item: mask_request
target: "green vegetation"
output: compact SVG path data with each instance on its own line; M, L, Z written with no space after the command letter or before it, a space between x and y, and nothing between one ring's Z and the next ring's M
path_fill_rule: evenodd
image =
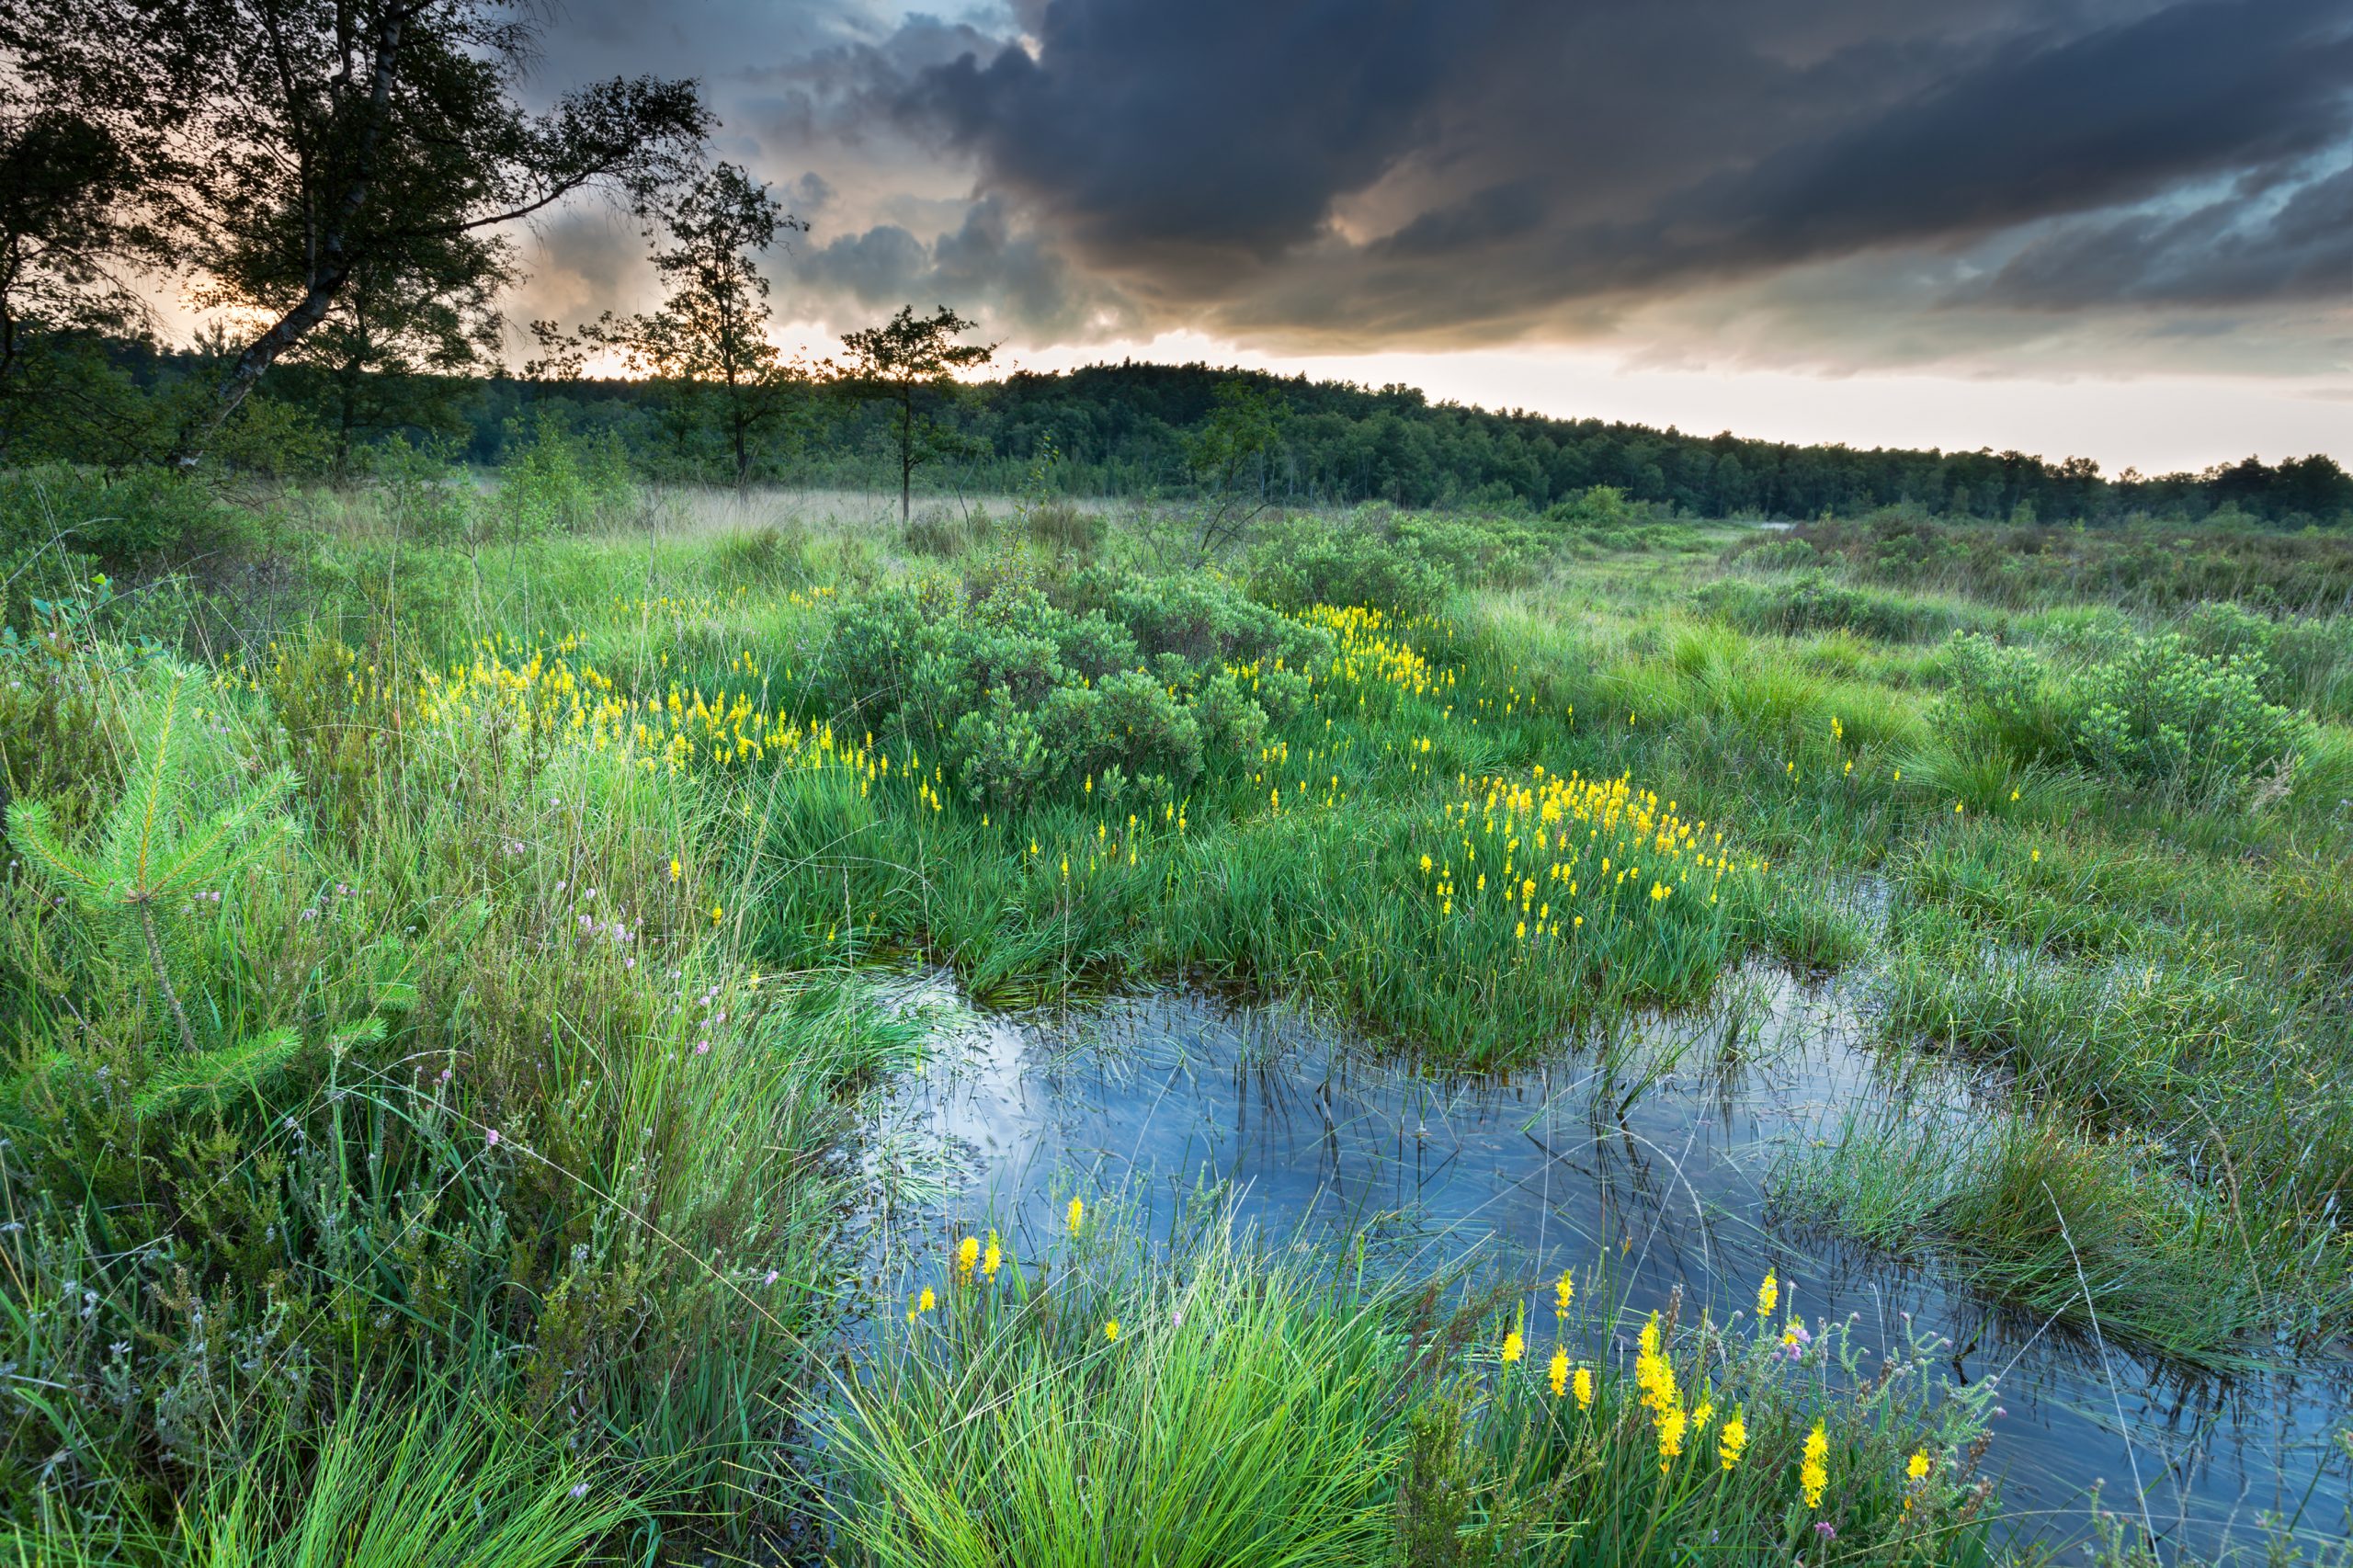
M1855 1562L2015 1562L2084 1532L2110 1562L2136 1561L2120 1524L2013 1521L1980 1471L1986 1397L1947 1388L1927 1336L1865 1368L1848 1328L1719 1301L1631 1321L1601 1276L1555 1309L1553 1282L1392 1279L1236 1234L1215 1215L1162 1251L1095 1215L1034 1258L983 1247L916 1259L910 1298L881 1299L848 1231L860 1108L921 1040L860 977L878 958L947 964L982 998L1058 998L1180 979L1309 1000L1435 1069L1471 1072L1586 1042L1641 1091L1624 1021L1704 999L1745 960L1843 970L1869 999L1879 1048L1933 1095L1948 1062L1998 1085L1998 1104L1847 1109L1773 1174L1783 1208L2090 1337L2201 1367L2275 1366L2348 1329L2353 812L2341 622L2250 602L1888 575L1644 510L1605 489L1541 513L1255 515L1221 545L1185 510L1114 517L1041 489L1014 514L818 515L768 494L682 494L549 420L487 485L398 446L355 491L278 490L249 507L57 466L15 475L0 532L31 566L0 644L0 747L12 861L0 883L1 1501L24 1561L654 1561L787 1552L825 1532L845 1562L1644 1562L1712 1539L1754 1562L1829 1542ZM2280 1520L2283 1555L2336 1521Z

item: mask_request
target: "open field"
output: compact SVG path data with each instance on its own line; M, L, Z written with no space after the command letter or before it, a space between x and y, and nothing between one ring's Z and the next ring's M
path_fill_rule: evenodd
M2234 529L2026 531L1885 516L1771 533L1589 499L1535 517L1362 510L1264 518L1234 542L1201 538L1179 512L930 499L909 526L858 494L654 491L556 455L462 486L436 476L205 512L122 548L68 476L12 479L0 702L9 841L0 908L0 1494L19 1562L2347 1562L2353 1310L2353 536ZM1084 1018L1103 998L1166 993L1302 1011L1403 1097L1539 1082L1545 1113L1614 1138L1689 1084L1773 1070L1751 1015L1765 975L1835 988L1855 1035L1816 1119L1747 1153L1760 1201L1738 1270L1664 1272L1626 1227L1401 1269L1371 1236L1306 1239L1205 1191L1187 1220L1069 1168L1038 1173L1031 1215L977 1208L904 1175L876 1115L942 1049L932 1015L890 997L913 969L993 1017ZM2219 1517L2161 1461L2030 1509L2005 1502L2004 1468L2039 1463L1958 1324L1836 1313L1826 1250L1935 1281L1938 1301L2052 1346L2117 1409L2074 1415L2140 1453L2119 1387L2296 1388L2302 1435Z

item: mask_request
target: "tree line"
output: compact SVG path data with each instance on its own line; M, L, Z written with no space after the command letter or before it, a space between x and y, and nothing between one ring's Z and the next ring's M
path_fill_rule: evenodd
M1029 483L1040 454L1051 452L1056 487L1075 495L1191 497L1229 492L1237 480L1269 503L1540 509L1597 485L1696 516L1804 519L1909 504L1940 515L2003 521L2110 522L2136 515L2198 519L2226 511L2275 527L2353 527L2353 477L2326 454L2267 463L2255 457L2196 472L2106 475L2088 459L2052 461L2026 453L1806 445L1431 402L1411 386L1371 387L1211 366L1123 362L931 388L941 460L931 487L1012 494ZM581 381L562 386L501 378L460 388L446 431L471 461L496 462L511 422L523 409L553 407L574 429L611 431L650 471L683 478L724 476L722 452L662 443L666 389L644 382ZM822 486L898 487L892 409L812 394L778 432L758 465L758 477ZM1270 427L1236 460L1230 434L1222 458L1213 449L1238 392L1266 409Z

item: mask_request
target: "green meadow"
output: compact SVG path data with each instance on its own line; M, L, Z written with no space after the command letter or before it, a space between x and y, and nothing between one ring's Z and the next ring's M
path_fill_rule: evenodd
M2233 522L2025 529L1891 512L1779 530L1692 519L1599 489L1545 511L1302 510L1213 540L1144 505L933 500L903 525L894 505L647 485L549 427L502 469L239 496L51 467L6 476L0 715L8 846L0 888L0 1511L14 1563L2154 1563L2123 1482L2065 1518L2014 1517L1987 1462L1994 1394L1947 1377L1928 1324L1864 1370L1854 1335L1764 1278L1628 1313L1604 1270L1486 1286L1398 1277L1210 1218L1165 1247L1080 1203L1036 1256L978 1231L883 1290L855 1236L868 1109L926 1051L923 1019L883 1005L876 976L937 965L982 1006L1052 1006L1172 984L1313 1005L1387 1060L1475 1075L1610 1040L1620 1019L1704 1007L1743 964L1840 975L1862 994L1875 1054L1993 1087L1964 1131L1857 1107L1770 1172L1781 1212L2098 1346L2210 1376L2328 1362L2353 1324L2353 535ZM2343 1563L2351 1432L2295 1508L2245 1520L2231 1549L2245 1562Z

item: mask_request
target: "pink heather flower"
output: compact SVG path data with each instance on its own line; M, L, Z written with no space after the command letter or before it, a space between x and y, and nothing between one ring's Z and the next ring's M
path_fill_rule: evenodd
M494 1147L499 1143L501 1135L498 1130L493 1128L486 1131L485 1139L488 1146Z
M1836 1535L1836 1528L1828 1519L1815 1522L1814 1530L1818 1537L1826 1541L1835 1540Z
M777 1282L779 1277L779 1271L772 1269L767 1272L764 1282L766 1285L772 1286Z
M708 1040L699 1041L695 1048L694 1054L699 1056L707 1054L711 1047Z

